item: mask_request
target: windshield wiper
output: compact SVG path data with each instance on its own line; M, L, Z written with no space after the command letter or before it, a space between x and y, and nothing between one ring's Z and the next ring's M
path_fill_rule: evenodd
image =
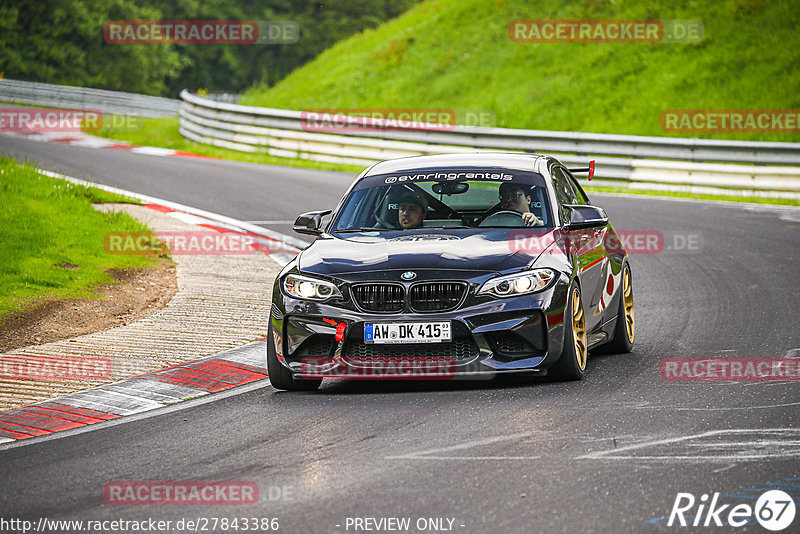
M363 227L356 229L348 229L334 230L333 233L346 233L367 232L378 232L391 231L395 231L398 229L380 228Z

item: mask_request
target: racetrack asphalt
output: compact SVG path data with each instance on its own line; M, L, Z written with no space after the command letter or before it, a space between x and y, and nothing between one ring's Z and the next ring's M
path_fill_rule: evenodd
M594 194L591 200L605 208L617 230L659 230L666 238L663 252L632 255L637 327L635 347L631 354L592 357L584 381L563 384L528 378L470 382L403 382L329 381L316 393L277 392L266 381L217 398L209 397L95 429L0 450L0 518L98 519L279 518L281 533L354 532L351 518L376 517L451 518L453 532L667 532L666 522L678 493L719 494L720 503L753 505L764 488L782 488L800 502L800 389L797 382L719 382L665 381L658 372L662 358L800 356L800 265L800 210ZM291 221L300 212L334 207L354 175L343 173L232 162L155 157L0 136L0 153L26 158L49 170L166 199L245 220ZM113 506L104 503L103 486L113 481L245 481L259 484L259 503L242 506ZM711 531L762 532L755 520L742 528L725 527ZM265 226L288 234L289 223L278 223Z

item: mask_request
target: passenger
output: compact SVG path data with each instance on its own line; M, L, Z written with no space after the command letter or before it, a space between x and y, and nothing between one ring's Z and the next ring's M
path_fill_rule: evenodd
M528 187L515 183L502 183L499 189L499 196L502 209L520 212L523 220L527 226L539 226L543 224L541 220L533 213L530 210L530 205L533 200Z

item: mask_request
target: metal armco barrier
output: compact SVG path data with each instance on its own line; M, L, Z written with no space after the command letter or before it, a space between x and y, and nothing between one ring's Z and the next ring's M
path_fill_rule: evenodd
M179 111L180 100L122 92L5 79L0 79L0 101L64 108L96 109L103 113L151 117L175 116Z
M473 152L477 150L501 150L553 154L567 165L584 165L587 159L596 159L597 178L638 182L680 184L771 191L800 191L800 143L730 141L528 130L463 126L456 126L447 131L427 129L397 129L339 134L304 131L300 111L253 107L212 101L185 91L181 92L180 131L184 137L197 142L247 152L261 152L276 156L340 163L367 165L383 159L424 154Z

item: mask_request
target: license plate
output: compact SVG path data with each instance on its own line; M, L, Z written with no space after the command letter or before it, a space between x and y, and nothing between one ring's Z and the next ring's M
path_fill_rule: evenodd
M385 344L406 343L433 343L451 341L451 324L448 320L440 322L419 322L397 323L365 323L364 336L365 343Z

